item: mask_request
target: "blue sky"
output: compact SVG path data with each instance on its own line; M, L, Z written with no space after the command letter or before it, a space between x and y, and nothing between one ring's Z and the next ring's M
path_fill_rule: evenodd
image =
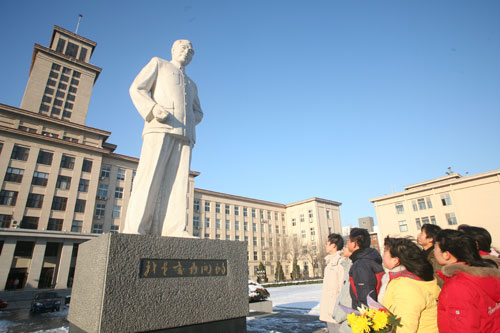
M110 142L118 145L117 153L139 157L143 122L128 96L128 89L136 74L154 56L170 59L171 43L177 39L191 39L196 53L186 72L197 84L205 118L197 129L198 141L193 152L192 169L201 172L195 187L282 203L289 203L312 197L320 197L341 202L342 225L355 225L359 217L376 215L370 198L402 190L404 186L444 175L448 167L462 174L473 174L500 169L500 0L422 0L320 1L64 1L3 1L0 5L0 31L2 50L0 57L0 103L19 106L26 86L34 43L48 46L53 24L75 31L79 13L84 14L78 33L99 43L90 62L104 69L95 85L86 125L112 131Z

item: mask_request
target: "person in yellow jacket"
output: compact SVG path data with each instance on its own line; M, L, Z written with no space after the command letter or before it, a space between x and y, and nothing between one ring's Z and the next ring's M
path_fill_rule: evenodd
M422 251L414 242L407 238L394 238L386 237L384 243L384 250L383 261L384 265L389 271L387 272L388 282L383 295L382 304L399 319L400 326L398 326L394 332L399 333L413 332L424 333L438 333L437 318L437 301L439 296L440 290L436 280L433 275L433 267L426 259Z

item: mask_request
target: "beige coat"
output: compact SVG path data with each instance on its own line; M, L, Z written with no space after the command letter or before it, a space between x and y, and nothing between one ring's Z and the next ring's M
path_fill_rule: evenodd
M345 259L338 250L334 255L328 255L325 257L326 265L324 272L322 291L320 305L320 320L322 321L335 323L333 316L333 312L342 287L344 274L344 269L341 264L341 260Z

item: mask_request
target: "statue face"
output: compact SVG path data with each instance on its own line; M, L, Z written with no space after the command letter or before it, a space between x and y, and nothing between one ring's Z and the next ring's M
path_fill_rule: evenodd
M176 41L172 49L172 60L176 62L177 62L183 66L187 66L190 62L194 54L194 51L190 42L188 41Z

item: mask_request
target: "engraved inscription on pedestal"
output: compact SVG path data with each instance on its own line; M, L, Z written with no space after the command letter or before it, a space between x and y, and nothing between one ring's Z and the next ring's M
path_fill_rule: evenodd
M140 259L139 278L168 278L191 277L202 277L227 276L227 260L197 260L175 259Z

